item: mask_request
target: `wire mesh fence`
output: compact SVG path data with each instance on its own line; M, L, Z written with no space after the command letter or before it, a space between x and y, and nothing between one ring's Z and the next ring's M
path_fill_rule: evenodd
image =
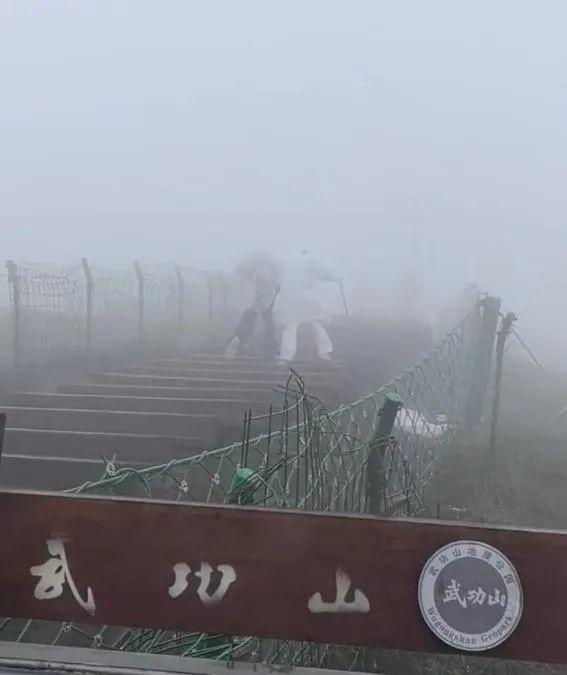
M458 327L438 344L431 354L385 386L352 403L331 412L309 394L309 383L292 370L287 385L280 389L281 403L262 416L246 413L240 440L226 447L138 470L116 467L112 461L101 465L101 479L69 490L74 493L139 496L189 502L243 504L326 512L367 513L369 480L368 461L380 441L379 488L380 513L388 515L416 515L428 512L427 490L440 457L462 427L479 320L476 309ZM243 637L173 633L169 631L86 627L74 624L59 625L7 620L1 626L0 637L13 640L204 657L228 660L237 658L270 663L351 669L363 667L364 650ZM387 438L375 438L387 395L398 394L404 403Z
M135 341L138 336L138 288L134 271L129 269L110 269L99 267L92 267L90 271L92 282L92 326L91 345L96 347L109 348L118 347L125 343ZM88 318L87 307L84 306L84 316L85 324Z
M0 267L0 370L5 370L8 363L12 362L12 351L11 347L13 339L13 335L11 319L12 312L10 305L10 294L8 274Z
M51 350L66 349L71 350L80 349L85 342L85 325L82 317L86 294L86 282L80 266L61 268L51 266L9 265L9 277L13 292L11 297L13 310L17 311L19 351L32 355Z
M199 327L223 317L230 294L230 277L221 274L200 272L191 268L172 265L151 266L136 264L128 269L109 269L90 265L84 258L78 265L63 267L8 262L3 287L5 306L2 315L2 340L0 351L5 354L12 352L16 364L41 362L54 354L120 348L136 342L157 347L183 343L192 329L196 327L194 343L199 340Z

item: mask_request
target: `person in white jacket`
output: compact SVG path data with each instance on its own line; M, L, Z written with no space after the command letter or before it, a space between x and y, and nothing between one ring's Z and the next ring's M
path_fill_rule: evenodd
M304 258L301 262L288 267L282 278L282 284L275 308L275 318L283 327L278 361L283 364L291 363L296 356L298 331L300 325L309 324L313 332L318 357L323 360L330 360L333 347L332 342L327 331L323 325L327 318L327 313L318 291L318 284L323 281L337 281L337 279L325 269Z

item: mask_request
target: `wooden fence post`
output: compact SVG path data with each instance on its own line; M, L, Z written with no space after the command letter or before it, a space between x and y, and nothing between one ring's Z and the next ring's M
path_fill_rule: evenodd
M497 328L500 313L501 299L496 297L488 296L481 301L481 320L476 350L474 357L468 401L465 413L465 427L469 430L473 430L481 421L485 404L485 400L490 380L492 361Z
M517 317L512 313L508 313L501 321L500 329L498 333L496 347L496 365L494 383L494 389L492 410L490 436L490 456L494 455L496 439L496 434L499 414L500 402L501 385L505 347L507 338Z
M92 348L92 336L93 302L93 279L89 264L86 258L82 258L82 267L86 282L86 347L89 352Z
M145 305L144 290L145 292L144 283L144 277L143 270L139 262L135 260L134 268L138 284L138 341L141 346L144 341L144 315Z
M383 470L383 463L384 455L389 443L396 417L402 405L401 399L395 393L388 393L385 397L384 404L380 412L380 417L374 437L370 444L368 460L366 470L366 513L373 515L380 515L383 507L383 492L385 485L385 478Z
M21 291L19 283L18 269L16 264L12 260L6 263L7 267L9 286L11 287L12 325L13 349L14 363L15 369L19 370L21 363L21 354L22 350L21 339Z

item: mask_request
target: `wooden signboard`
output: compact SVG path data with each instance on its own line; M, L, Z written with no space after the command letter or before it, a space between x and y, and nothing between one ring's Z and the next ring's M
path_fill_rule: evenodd
M13 492L0 492L0 605L3 616L60 620L87 623L254 636L423 651L443 651L449 648L433 632L435 616L428 627L420 609L418 585L422 573L436 577L445 565L449 575L441 596L430 583L428 588L439 601L443 620L452 621L459 612L506 609L506 584L520 583L523 590L523 615L518 614L510 636L487 655L527 660L567 662L567 533L517 530L436 521L379 519L374 517L313 514L238 507L210 506ZM468 588L451 559L439 565L435 557L440 550L451 556L484 556L493 551L494 570L502 569L502 582L485 574L486 587ZM466 614L466 625L474 628L477 614ZM500 567L499 553L515 569ZM454 543L482 542L479 548Z

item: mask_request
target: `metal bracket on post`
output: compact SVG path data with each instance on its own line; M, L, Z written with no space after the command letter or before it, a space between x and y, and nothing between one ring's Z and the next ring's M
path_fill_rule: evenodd
M92 325L93 303L93 279L89 264L86 258L82 258L81 263L86 282L86 347L89 352L92 347Z
M144 277L143 270L139 262L137 260L134 264L134 268L138 284L138 340L140 345L142 345L144 341Z
M16 264L12 261L7 261L6 265L7 267L9 286L11 287L12 311L12 325L13 347L14 365L16 370L19 370L21 363L21 296L19 282L18 269Z
M385 485L385 478L383 470L383 461L385 452L389 444L396 417L402 405L402 401L398 395L393 393L388 393L385 397L384 404L380 412L380 417L374 437L370 444L366 473L366 513L376 515L382 514L383 500L383 492Z
M468 430L472 430L481 422L485 405L486 394L489 386L496 333L500 314L501 299L496 297L488 296L481 301L482 316L471 378L471 383L465 417L465 426Z

